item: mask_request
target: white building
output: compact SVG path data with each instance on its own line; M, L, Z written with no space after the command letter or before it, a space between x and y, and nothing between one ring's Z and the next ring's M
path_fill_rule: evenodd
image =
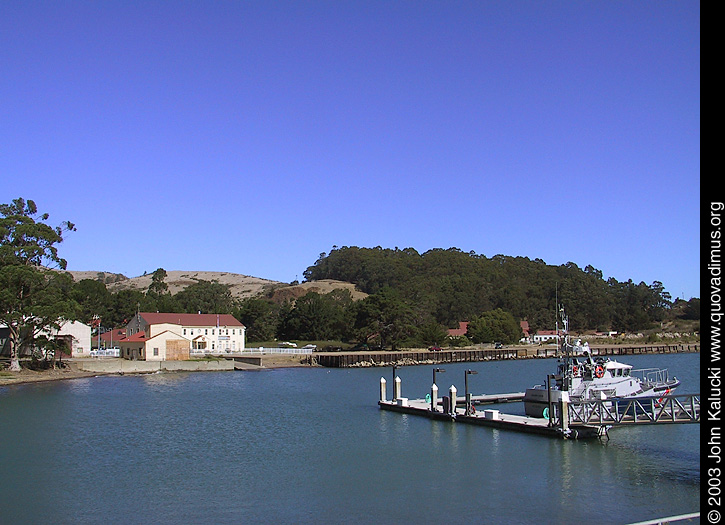
M176 360L186 360L194 355L232 353L243 352L245 345L245 326L230 314L188 314L166 313L143 313L136 314L126 327L127 337L119 341L122 357L128 359L137 359L153 361Z
M86 357L90 356L91 346L91 327L78 321L66 321L61 324L59 329L50 329L47 334L53 338L66 340L69 347L71 357Z
M556 330L539 330L535 335L534 333L533 339L534 343L538 343L555 342L558 340L558 336Z

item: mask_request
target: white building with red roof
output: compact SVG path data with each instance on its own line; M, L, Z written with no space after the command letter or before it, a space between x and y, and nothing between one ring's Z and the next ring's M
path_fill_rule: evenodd
M119 340L122 358L152 361L185 360L198 355L213 354L238 353L245 349L245 326L230 314L199 314L153 313L143 312L137 314L126 326L126 338Z

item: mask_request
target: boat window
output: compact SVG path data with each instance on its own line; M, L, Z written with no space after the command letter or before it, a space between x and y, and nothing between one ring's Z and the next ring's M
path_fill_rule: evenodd
M625 377L630 375L630 369L626 369L624 372L624 375Z

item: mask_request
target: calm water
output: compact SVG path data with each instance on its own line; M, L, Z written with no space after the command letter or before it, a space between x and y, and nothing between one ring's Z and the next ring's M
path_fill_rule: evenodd
M699 424L611 429L609 443L568 441L445 422L381 411L376 407L380 376L392 379L391 368L368 369L283 369L255 372L235 372L107 377L0 388L0 483L0 523L288 523L625 523L699 510L700 474ZM437 381L443 391L453 383L462 393L465 368L480 372L469 377L469 388L474 394L519 391L539 381L556 366L554 359L448 365ZM699 354L624 357L637 368L662 365L683 381L680 393L699 391ZM399 368L404 397L424 397L432 381L432 366ZM517 405L502 405L511 412Z

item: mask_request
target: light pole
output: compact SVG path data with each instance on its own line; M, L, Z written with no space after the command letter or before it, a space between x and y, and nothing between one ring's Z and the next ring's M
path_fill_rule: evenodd
M445 369L439 368L433 368L433 383L431 387L431 406L430 410L433 412L437 412L437 408L438 388L436 382L436 372L445 372Z
M471 415L474 411L470 395L468 392L468 375L474 374L478 374L478 372L467 368L464 375L465 391L465 398L466 402L465 413L467 415Z
M438 372L442 373L445 372L445 369L439 368L434 368L433 371L433 384L436 385L437 385L436 380L436 373Z
M392 401L396 402L396 386L395 388L396 382L395 383L396 375L396 370L400 367L395 364L392 365L393 375L393 380L392 384L393 388Z

